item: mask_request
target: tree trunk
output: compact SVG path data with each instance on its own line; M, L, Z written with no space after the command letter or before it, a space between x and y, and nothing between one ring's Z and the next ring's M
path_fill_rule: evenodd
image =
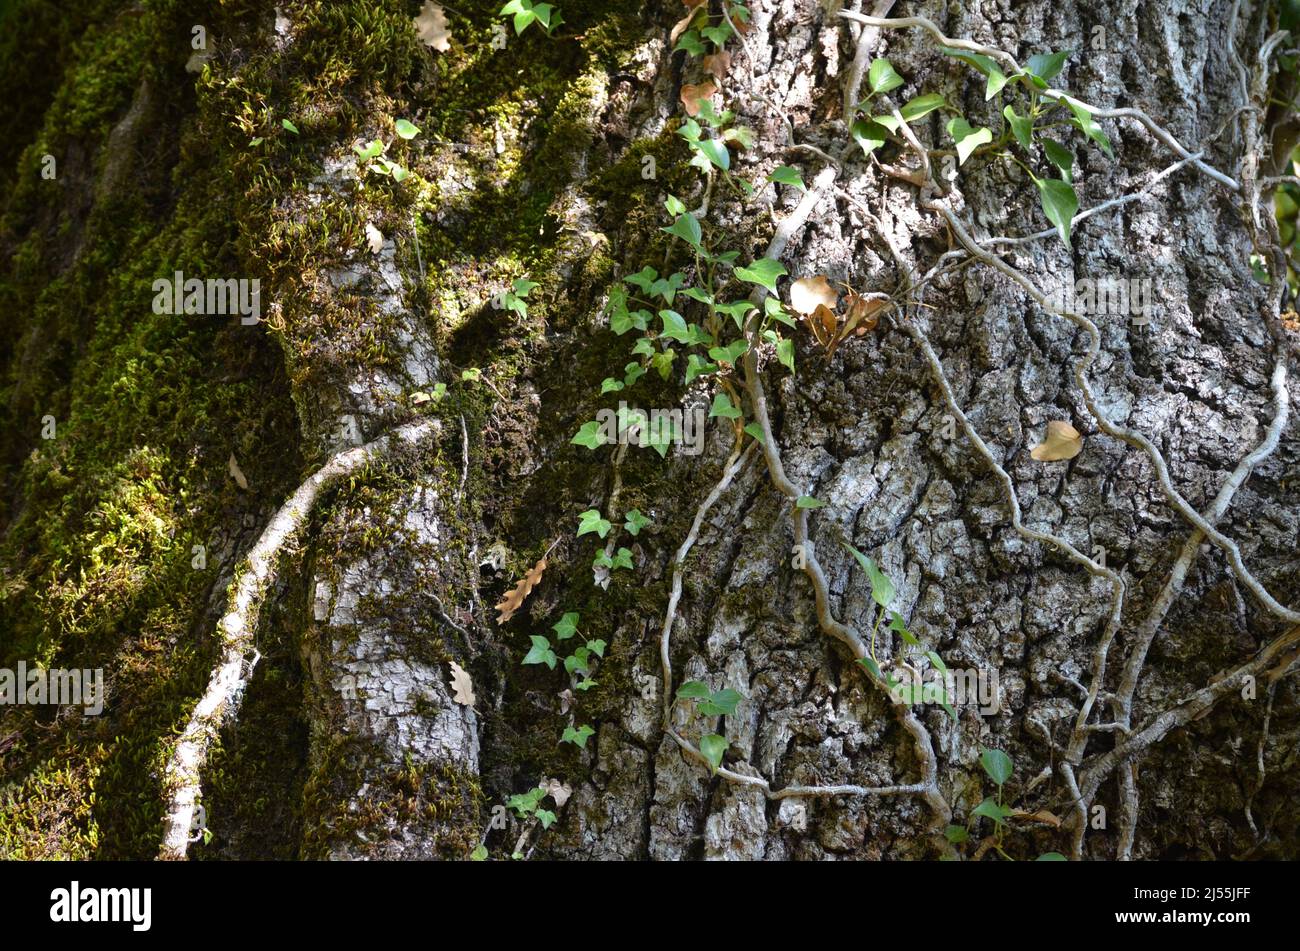
M227 649L246 659L229 691L214 697L220 728L197 781L202 790L190 857L741 859L1295 857L1298 847L1295 657L1300 434L1289 416L1296 335L1281 324L1267 105L1277 23L1268 3L753 2L712 103L753 141L730 142L728 175L695 167L682 130L706 65L673 47L686 6L562 0L564 24L516 31L493 3L447 9L449 44L423 43L406 0L86 6L56 26L23 16L27 2L4 20L6 101L22 99L3 144L0 666L103 667L109 688L104 713L0 706L0 855L147 858L160 851L159 817L177 792L167 762ZM664 201L692 209L713 252L737 251L738 265L778 258L777 298L791 308L791 280L825 275L832 287L890 295L877 327L821 347L807 320L775 331L793 340L793 374L747 316L752 347L720 372L686 380L686 359L623 382L638 333L616 334L607 315L622 279L649 266L701 288L715 269L730 302L767 294L726 265L705 268L679 236ZM986 101L986 78L916 20L873 26L842 12L928 18L948 39L971 40L1027 63L1034 53L1072 51L1050 85L1093 107L1113 158L1073 126L1048 129L1070 156L1080 210L1067 246L1045 216L1031 176L1059 176L1038 145L1021 150L1002 106L1028 101L1027 78ZM247 622L218 627L255 562L244 560L294 488L340 453L432 417L435 435L420 443L399 441L321 492ZM726 391L744 416L710 418L699 451L574 443L583 425L619 403L650 410L715 408ZM872 97L867 114L940 93L946 104L867 155L849 133L872 59L888 57L904 83ZM262 321L152 307L154 280L259 279ZM984 691L904 705L887 678L950 668ZM1052 421L1083 436L1079 454L1054 462L1030 455ZM671 696L685 681L743 694L732 714ZM958 114L1016 158L988 149L958 156L948 124ZM1109 312L1086 293L1107 278L1150 313ZM897 589L879 610L852 547L871 558ZM512 618L491 608L544 558L542 575ZM1017 811L1001 834L973 812L987 796ZM981 751L1004 750L1014 770L1000 789ZM590 688L562 662L587 640ZM724 737L720 771L699 755L710 732ZM701 323L705 305L682 295L668 306ZM577 535L582 513L597 510L610 529ZM539 634L556 663L522 663ZM474 704L452 685L454 663L470 674ZM803 185L769 183L778 166L798 169ZM550 795L529 806L507 801L549 783Z

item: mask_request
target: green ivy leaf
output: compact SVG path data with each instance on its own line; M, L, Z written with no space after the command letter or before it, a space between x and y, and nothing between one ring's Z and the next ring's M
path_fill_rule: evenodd
M1082 103L1068 96L1063 99L1074 114L1076 125L1091 139L1096 142L1109 158L1114 158L1110 140L1097 124L1090 110Z
M881 572L874 561L849 544L845 543L845 547L850 551L868 576L871 586L873 599L882 608L887 608L895 595L895 588L888 576Z
M581 445L593 450L605 444L606 440L602 424L597 421L590 421L582 425L579 431L571 440L571 444Z
M1072 184L1072 175L1074 156L1072 152L1052 139L1042 139L1041 143L1048 158L1060 171L1064 181Z
M745 699L743 695L733 689L728 688L711 693L707 699L699 705L698 710L702 715L709 716L734 715L739 701Z
M612 528L610 521L604 518L598 510L592 509L579 514L580 521L577 533L578 537L588 533L595 532L603 540Z
M747 267L736 268L735 275L744 281L762 286L774 293L776 292L776 282L778 278L788 273L783 265L778 261L771 258L764 257L753 262Z
M765 445L765 437L761 426L756 422L745 426L743 431L752 437L761 445Z
M797 188L802 192L807 190L799 171L793 167L782 165L777 168L768 176L767 181L786 185Z
M981 816L989 818L998 826L1004 825L1006 820L1012 813L1011 809L998 805L993 798L986 798L970 812L974 816Z
M624 382L625 386L632 386L641 376L645 375L646 371L642 365L638 363L630 363L625 366L625 373Z
M889 130L876 121L869 119L858 119L852 123L850 130L851 136L860 146L863 150L865 155L869 155L884 144L888 140Z
M582 725L577 728L571 727L566 727L562 736L561 742L568 742L572 743L580 748L585 748L588 738L594 735L595 729L588 725Z
M484 844L479 844L471 853L470 857L471 861L486 861L489 855L488 850Z
M538 809L534 814L537 819L541 822L544 830L549 828L557 819L555 813L544 809Z
M786 366L792 374L795 372L795 365L794 342L792 338L779 338L776 345L776 351L779 362Z
M640 288L643 292L649 294L651 286L658 277L658 272L652 267L646 266L638 273L624 277L624 281Z
M982 748L980 760L983 768L992 780L999 786L1005 785L1013 773L1013 764L1011 759L1005 752L996 749Z
M888 59L883 57L873 60L868 70L868 84L873 94L879 95L890 91L904 84L904 80L896 71Z
M700 224L693 215L686 213L678 216L674 221L673 225L659 229L681 238L695 248L699 248L702 240L702 232Z
M674 48L674 52L684 50L691 55L705 55L707 52L707 48L702 42L698 31L694 30L688 30L680 36L677 44Z
M395 123L395 131L403 140L411 140L422 131L412 123L405 119L398 119Z
M824 507L825 503L811 496L801 495L796 499L796 508L805 509L812 509Z
M944 97L940 94L930 93L913 98L900 109L900 113L905 121L911 122L947 105Z
M1028 151L1032 146L1033 121L1027 117L1022 117L1017 114L1012 106L1008 105L1003 109L1003 114L1008 121L1015 137L1020 144Z
M687 681L682 684L676 692L676 698L680 700L701 700L708 699L711 692L708 687L704 683L697 681Z
M867 657L859 658L859 662L878 680L884 681L883 675L876 661L872 657Z
M949 824L945 830L945 837L951 844L961 844L967 841L969 834L965 826Z
M1068 859L1062 854L1058 852L1048 852L1039 856L1035 861L1068 861Z
M985 96L986 101L992 98L1006 86L1007 78L995 61L988 56L947 47L940 47L941 52L974 68L987 78Z
M282 127L286 130L296 135L299 135L299 130L294 123L287 119L282 119Z
M631 570L634 566L631 551L624 547L619 547L610 565L610 571L621 568Z
M964 117L957 116L950 120L947 124L947 130L955 142L959 160L959 165L964 163L977 146L990 143L993 138L991 130L986 127L972 127Z
M575 689L585 692L593 687L598 685L598 682L589 677L575 685Z
M617 392L625 388L625 383L612 377L607 377L602 381L601 390L601 395L611 392Z
M949 671L946 665L936 651L931 650L926 652L926 656L940 673L945 674Z
M603 659L607 645L603 639L593 639L586 642L587 649Z
M639 535L640 530L646 526L651 524L652 520L642 515L639 510L634 508L626 513L624 527L631 535L635 536Z
M659 315L663 323L663 328L661 336L687 344L691 343L691 336L688 330L686 322L681 315L671 310L660 310Z
M559 640L566 640L575 635L577 631L577 625L580 619L580 612L566 612L562 617L560 621L553 625L553 630L556 634Z
M899 634L904 641L911 646L916 647L921 646L919 641L906 627L901 616L897 613L893 613L889 629Z
M727 740L722 736L715 734L706 734L700 738L700 751L710 765L714 774L721 766L722 760L728 745Z
M735 407L726 393L720 392L715 395L709 414L709 418L720 417L731 419L740 418L742 415L741 410Z
M532 646L521 663L528 665L546 664L551 670L555 669L557 658L549 643L548 639L540 635L530 635Z
M357 154L360 161L364 162L375 158L382 153L384 147L382 142L378 140L372 140L364 147L353 145L354 150Z
M1030 57L1025 66L1025 71L1031 75L1036 76L1045 82L1050 82L1062 69L1071 52L1070 50L1056 52L1036 54Z
M709 349L709 356L712 361L729 364L733 366L738 365L739 359L748 349L748 341L741 337L726 347L714 347Z
M1044 213L1057 230L1067 248L1071 247L1070 236L1071 222L1078 209L1078 201L1075 191L1069 183L1056 179L1036 179L1040 194L1040 200Z
M722 142L712 139L702 139L692 146L711 163L723 171L728 171L730 167L730 157L728 149Z
M688 356L688 364L686 372L686 384L689 385L696 377L716 372L720 369L717 365L707 362L695 353Z

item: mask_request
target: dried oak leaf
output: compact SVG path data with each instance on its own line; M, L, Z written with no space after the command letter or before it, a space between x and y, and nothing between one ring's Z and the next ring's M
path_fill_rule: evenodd
M731 63L731 54L723 49L715 53L704 56L701 61L704 69L715 77L716 82L721 84L729 71Z
M382 247L384 240L384 236L376 226L372 223L367 223L365 227L365 233L370 251L374 254L378 254Z
M1035 461L1047 462L1067 460L1077 456L1082 449L1083 437L1068 421L1048 421L1045 440L1031 449L1031 456Z
M682 87L680 97L688 116L694 117L700 112L701 102L711 99L718 91L717 86L709 79L703 83L694 85L688 84Z
M790 289L790 305L795 312L806 316L815 313L821 305L833 311L836 305L838 297L837 292L831 288L824 274L800 279L793 282Z
M454 661L450 661L450 665L452 677L451 685L453 690L453 700L459 704L473 708L476 700L470 675Z
M834 342L838 325L838 318L830 308L823 304L819 304L809 319L809 324L817 340L824 346Z
M885 294L871 293L860 295L851 291L848 295L846 318L845 335L851 330L860 336L875 329L879 321L879 315L889 303L889 299Z
M540 581L548 562L544 556L526 574L511 591L506 594L501 602L493 607L499 612L497 623L502 624L507 623L520 608L533 589Z
M1031 813L1020 810L1014 810L1010 817L1015 821L1027 823L1037 823L1049 825L1053 827L1059 827L1061 824L1061 819L1049 811L1045 810L1041 810Z
M426 0L419 15L415 19L416 30L421 40L427 45L440 52L447 52L450 48L448 23L442 6L430 0Z

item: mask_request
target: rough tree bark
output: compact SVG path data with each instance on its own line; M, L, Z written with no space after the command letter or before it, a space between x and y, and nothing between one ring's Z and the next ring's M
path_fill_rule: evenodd
M1252 185L1268 134L1247 107L1275 16L1267 3L1094 1L853 4L755 0L719 97L755 137L732 158L758 192L746 201L687 167L680 89L709 75L668 43L680 3L559 3L567 21L551 38L535 27L494 45L495 4L455 5L446 52L421 45L410 22L420 4L386 0L150 9L138 22L105 10L89 29L156 57L101 90L105 114L61 132L58 109L94 85L72 69L44 115L27 117L5 219L5 298L8 324L4 622L14 632L0 656L128 668L105 727L13 719L1 850L16 854L150 855L162 833L65 783L40 799L55 754L160 816L171 792L160 771L223 649L215 624L262 525L324 460L424 416L442 421L430 443L376 459L318 502L246 632L257 640L259 664L202 782L212 841L190 846L191 857L464 858L482 842L493 857L839 859L985 854L941 835L992 791L978 764L982 746L1011 754L1010 801L1049 820L1017 823L1003 847L1020 858L1051 851L1091 858L1296 856L1296 698L1289 621L1242 582L1252 575L1283 607L1299 610L1300 432L1284 411L1298 391L1274 294L1251 274L1268 224L1252 225ZM909 300L827 359L800 327L792 377L766 348L746 359L748 421L763 393L770 440L742 455L723 419L712 420L701 455L573 446L578 426L621 397L640 407L709 406L711 381L645 377L625 393L598 395L632 357L603 314L611 284L645 266L692 266L661 230L668 195L701 207L707 233L748 261L775 249L792 278L816 275ZM1189 162L1141 120L1101 116L1115 158L1071 140L1081 210L1136 194L1077 223L1071 241L992 242L1048 228L1024 169L975 156L935 190L888 173L918 163L907 147L851 152L845 113L870 57L887 56L906 80L892 101L938 91L974 124L999 128L1001 102L915 23L876 28L840 14L880 10L1014 55L1074 50L1055 84L1096 107L1138 107L1205 165ZM855 660L874 619L870 585L843 543L870 554L897 585L896 611L950 666L996 675L998 712L897 707ZM183 347L213 354L198 389L255 380L185 434L136 413L169 415L169 403L127 410L103 460L39 442L46 406L81 447L103 436L78 385ZM1102 431L1074 373L1091 342L1080 325L1042 306L1006 266L1047 292L1085 278L1150 279L1157 300L1151 324L1095 315L1101 348L1086 377L1101 415L1152 440L1180 497L1240 548L1241 567L1172 505L1148 452ZM168 329L193 318L147 318L148 282L182 264L195 275L261 278L265 323L140 334L130 355L94 343L135 313ZM45 528L63 514L88 534L115 494L154 478L131 461L156 446L189 462L159 464L157 505L205 472L156 539L61 540ZM693 729L676 710L666 732L661 635L670 601L671 684L696 679L747 697L719 728L730 744L719 776L677 742ZM530 642L571 610L607 646L591 690L574 695L564 671L519 664ZM594 536L574 536L579 513L595 507L615 523L636 507L654 524L621 540L635 566L593 585ZM496 816L507 799L554 777L573 790L551 828ZM1037 463L1028 454L1050 420L1071 420L1086 440L1069 462ZM499 625L491 606L548 551L545 575L514 619ZM402 183L366 172L352 148L378 137L412 175ZM210 54L197 77L184 69L191 21L208 24ZM492 302L520 277L538 282L522 315ZM85 307L49 318L36 302L75 286ZM193 537L209 540L210 569L198 579L181 571ZM927 148L951 148L938 112L912 123ZM148 242L200 215L206 223L177 251ZM115 47L83 45L57 54L89 71ZM899 292L969 240L954 265L909 297ZM452 697L450 661L472 674L474 708ZM113 565L123 577L162 576L109 604ZM763 182L780 164L799 167L809 192ZM61 156L59 190L39 190L40 155ZM221 478L235 450L253 479L247 494ZM142 236L112 238L124 191ZM140 642L159 623L161 662L138 663ZM791 566L793 546L808 539L818 563L810 573ZM585 748L557 743L566 725L595 726ZM1118 624L1109 623L1116 577L1126 589ZM422 129L409 143L392 133L399 116ZM826 503L796 511L790 492ZM882 667L903 646L882 639Z

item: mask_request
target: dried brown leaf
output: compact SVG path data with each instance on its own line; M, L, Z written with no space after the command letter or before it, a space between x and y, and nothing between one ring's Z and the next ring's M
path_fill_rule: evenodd
M493 607L499 612L497 623L502 624L507 623L520 608L535 586L541 581L548 560L543 556L526 574L511 591L506 594L501 602Z
M837 302L838 294L829 284L824 274L807 278L802 278L793 282L790 289L790 305L795 312L804 315L812 314L818 311L819 305L833 310Z
M1020 810L1013 810L1011 817L1014 821L1029 823L1039 823L1057 827L1061 826L1061 820L1055 815L1049 811L1045 810L1041 810L1031 813Z
M858 294L851 291L848 296L846 319L844 335L852 331L860 336L875 329L878 325L880 313L889 305L889 299L886 295L877 293Z
M703 57L701 62L704 69L713 75L719 85L723 82L730 68L731 62L731 53L725 50L720 50L715 53Z
M239 465L233 452L232 452L228 461L228 467L229 473L241 490L248 490L249 484Z
M693 3L687 0L686 4L688 8L688 12L673 27L670 33L669 43L670 47L675 46L681 35L689 29L691 24L700 8L704 4L705 0L698 0L698 2Z
M688 115L693 117L699 114L701 102L711 99L718 91L717 86L710 80L703 83L694 85L689 84L683 85L680 96L681 100Z
M1045 462L1068 460L1078 455L1082 448L1084 437L1067 421L1048 421L1045 440L1031 449L1031 456L1034 460Z
M452 677L451 685L453 690L453 700L459 704L473 708L476 700L470 675L454 661L450 661L450 665Z
M427 45L440 52L447 52L450 48L448 23L442 6L430 0L426 0L419 15L415 19L416 30L421 40Z

